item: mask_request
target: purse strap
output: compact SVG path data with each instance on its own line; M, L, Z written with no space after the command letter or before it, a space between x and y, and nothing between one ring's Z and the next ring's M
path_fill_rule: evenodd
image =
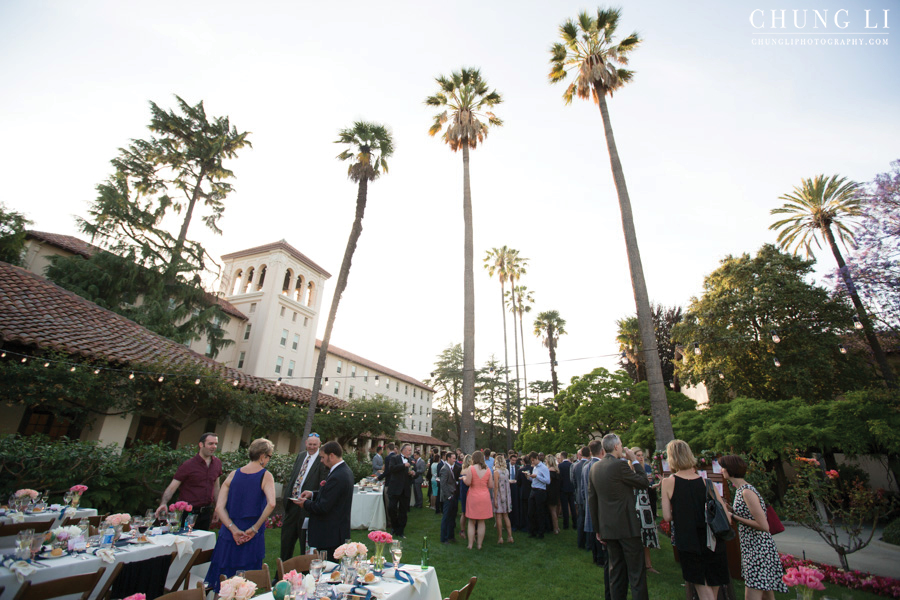
M712 483L709 479L705 479L706 487L708 496L713 500L718 501L717 495L715 493Z

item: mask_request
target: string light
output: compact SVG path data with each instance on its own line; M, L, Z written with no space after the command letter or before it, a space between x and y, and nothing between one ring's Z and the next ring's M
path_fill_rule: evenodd
M97 375L100 373L100 369L98 368L94 370L94 374Z
M129 380L134 380L135 377L133 372L132 371L129 375Z
M771 332L771 336L774 343L780 343L781 339L776 330L772 330Z
M233 382L233 386L235 387L238 386L239 381L237 380L239 379L235 379Z
M282 379L283 378L279 377L275 384L277 386L275 387L280 387L282 383Z
M847 349L843 344L839 344L839 349L840 353L845 355L848 353Z
M852 318L854 326L855 329L860 330L864 328L863 324L860 319L856 314Z
M45 362L43 366L46 368L49 367L50 364L49 361L47 362Z
M693 351L695 355L701 355L701 350L698 342L694 342L694 346Z
M201 381L201 379L200 378L196 378L194 382L196 384L194 385L199 385Z
M160 383L162 383L164 380L164 376L160 376L157 381Z
M26 363L27 361L27 357L23 357L21 360L21 363Z
M72 366L69 370L71 371L69 372L74 372L76 370L75 366Z
M777 367L781 367L781 363L777 357L774 357L773 360L775 366Z
M718 376L720 380L724 380L725 378L725 377L724 373L720 370L718 372Z

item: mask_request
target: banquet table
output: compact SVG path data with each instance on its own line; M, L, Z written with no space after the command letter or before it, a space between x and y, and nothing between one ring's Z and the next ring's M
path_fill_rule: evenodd
M352 500L351 513L351 529L367 529L371 530L384 529L386 522L385 510L382 492L361 491L355 486Z
M52 511L49 510L38 513L24 514L24 523L35 523L40 522L53 521L52 527L58 526L61 522L61 511ZM0 554L7 553L14 548L16 536L0 536ZM77 509L74 516L77 519L94 516L98 514L97 510L92 508L85 508L81 509ZM15 522L8 512L0 517L0 524L10 524Z
M126 563L144 560L171 553L176 550L175 544L161 545L154 543L141 545L126 545L119 548L115 555L115 563L106 563L96 556L84 554L85 560L71 555L56 559L37 561L42 565L26 578L34 583L40 583L74 575L96 572L102 567L106 568L103 578L95 588L95 593L108 579L117 563L121 562ZM178 536L191 541L192 549L184 550L181 556L177 556L171 565L167 579L167 586L171 586L182 571L195 550L200 549L212 549L215 545L216 537L214 532L196 530L189 536ZM5 588L0 600L11 600L21 586L16 577L9 569L0 566L0 588ZM74 594L63 598L76 599L80 596Z
M403 565L402 569L413 575L422 575L424 579L417 590L412 584L394 579L391 575L393 569L387 569L384 576L380 582L367 586L357 586L370 588L373 593L373 599L386 600L442 600L438 578L434 567L427 567L424 571L416 565ZM273 594L270 592L256 596L253 600L274 600ZM379 589L382 594L375 594Z

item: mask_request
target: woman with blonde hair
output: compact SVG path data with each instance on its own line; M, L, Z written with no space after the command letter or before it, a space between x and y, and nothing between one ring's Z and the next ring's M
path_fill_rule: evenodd
M468 487L464 482L464 478L460 475L459 480L459 495L461 508L460 519L460 537L466 539L466 506ZM459 455L458 460L462 465L460 473L465 473L472 465L472 455Z
M477 548L481 549L485 531L485 521L493 516L491 493L493 482L490 471L486 465L484 455L481 451L475 451L472 456L472 466L466 471L462 472L464 482L469 488L467 495L465 514L468 520L468 549L472 549L473 542L477 542Z
M729 577L725 545L713 536L711 541L712 549L708 544L707 526L705 519L705 506L708 496L706 482L695 470L696 461L688 443L678 439L668 442L666 449L668 461L673 475L663 480L661 487L664 520L673 522L673 544L678 550L684 580L694 585L700 600L716 600L719 587L728 583ZM725 511L725 504L716 493L715 497Z
M547 502L546 504L550 514L552 527L554 534L559 534L558 520L561 509L560 497L561 481L556 456L552 454L547 454L545 460L547 466L550 474L550 482L547 488Z
M509 515L511 504L511 491L509 479L509 473L504 455L498 455L495 459L493 479L494 479L494 493L493 497L494 513L495 522L498 533L498 544L503 544L503 527L504 523L508 534L507 543L513 543L512 530Z

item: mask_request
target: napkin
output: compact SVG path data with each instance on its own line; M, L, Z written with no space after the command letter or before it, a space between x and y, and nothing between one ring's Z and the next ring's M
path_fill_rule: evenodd
M362 586L354 586L347 592L352 595L363 597L367 600L371 600L373 596L372 591Z
M330 573L338 569L340 564L325 560L323 564L323 573Z
M95 555L100 558L104 562L112 564L111 563L115 562L115 553L113 549L109 548L101 548L96 551Z
M64 510L62 515L63 517L74 516L76 512L77 512L75 508L74 508L70 506Z
M394 569L394 579L411 584L417 592L420 592L425 583L425 574L420 570L416 570Z
M161 546L169 546L174 545L177 552L177 557L181 557L185 554L191 554L193 550L193 544L190 538L168 534L154 536L147 539L154 544Z
M28 562L20 559L9 566L10 571L15 574L17 580L20 584L24 582L25 578L35 571L37 568Z
M24 523L25 519L25 517L24 513L20 512L15 512L10 514L10 517L13 523Z

